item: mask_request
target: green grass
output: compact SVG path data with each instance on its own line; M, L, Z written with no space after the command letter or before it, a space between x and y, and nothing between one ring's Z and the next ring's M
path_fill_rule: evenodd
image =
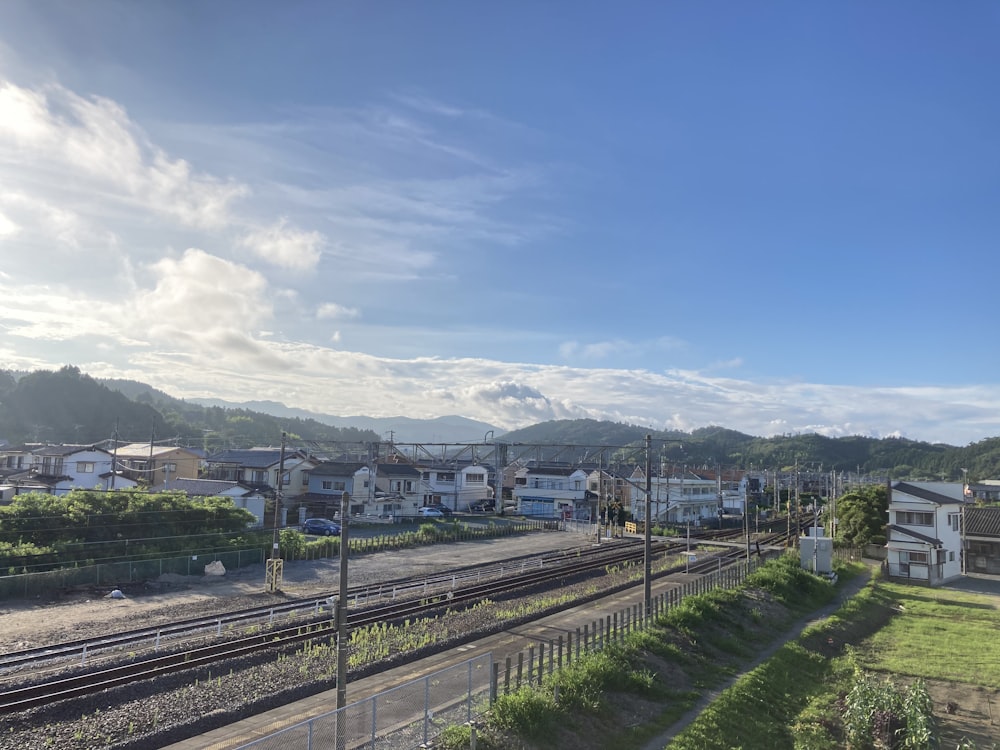
M697 699L699 689L714 687L756 654L754 645L771 641L795 617L832 598L835 589L827 582L801 570L793 556L770 562L750 578L750 587L742 591L714 591L687 599L658 618L654 627L633 634L601 652L588 655L549 678L541 690L525 688L498 698L479 738L481 748L516 747L526 740L531 747L567 747L584 740L592 747L603 737L616 748L641 747L647 739L676 721ZM753 681L738 698L739 705L724 725L729 732L744 731L748 710L757 713L765 726L774 731L777 710L783 719L792 719L805 704L805 697L785 702L785 696L825 659L799 647L765 668L765 680L783 686L775 700L768 696L758 704L748 701L761 690ZM629 696L657 704L659 713L642 725L623 725L617 711L631 702ZM762 729L755 730L761 741L745 747L773 747L773 737ZM462 748L466 733L454 730L445 746ZM666 671L660 676L652 667L658 658Z
M869 639L858 655L861 665L867 669L894 674L961 682L991 688L1000 688L1000 640L996 635L1000 627L1000 609L993 598L942 589L928 589L895 584L883 584L883 588L897 613L887 625Z

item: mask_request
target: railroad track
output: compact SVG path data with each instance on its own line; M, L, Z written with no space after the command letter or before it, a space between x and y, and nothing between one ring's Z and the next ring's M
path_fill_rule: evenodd
M0 692L0 713L11 713L97 692L106 689L265 651L289 647L308 640L335 637L337 628L317 598L287 603L287 608L306 603L314 610L312 618L288 627L272 627L255 634L163 655L158 655L62 678ZM460 579L456 573L437 577L452 586L417 597L348 611L348 629L352 630L374 624L398 622L424 615L446 606L452 607L489 598L498 599L522 589L588 574L611 566L637 564L643 557L642 544L627 543L580 549L570 555L563 554L547 557L548 563L511 573L509 563L503 578L456 586ZM100 642L104 648L117 648L151 637L150 629L115 634L107 638L58 645L57 649L84 650ZM732 548L686 568L693 573L713 570L745 555L745 550ZM9 654L4 658L21 665L52 659L52 647ZM652 546L653 555L683 551L687 540L656 541ZM176 623L179 628L205 628L206 617L186 623ZM228 613L229 618L250 619L261 609ZM784 535L772 534L761 539L761 543L774 544ZM657 576L684 571L685 565L681 564ZM219 628L220 618L209 618L213 627Z
M229 634L236 628L270 628L283 621L317 619L325 612L331 612L331 599L339 591L331 591L311 597L297 598L263 606L229 611L214 615L178 620L165 624L118 632L99 637L80 639L15 651L0 655L0 679L23 675L25 671L44 669L46 665L62 668L70 661L79 662L81 666L94 662L102 653L174 647L182 640L207 640ZM608 544L597 547L586 546L552 553L511 558L487 565L463 566L441 574L402 578L373 585L352 586L349 590L349 604L356 609L387 600L393 602L407 598L436 596L472 582L476 583L562 564L567 560L595 559L609 554ZM638 541L627 540L614 546L637 545Z

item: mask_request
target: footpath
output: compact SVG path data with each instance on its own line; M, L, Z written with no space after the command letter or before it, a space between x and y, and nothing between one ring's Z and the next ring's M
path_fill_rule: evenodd
M765 649L739 673L729 678L722 684L702 695L698 702L667 730L647 742L641 750L664 750L669 743L685 729L727 689L748 673L769 659L782 647L800 636L805 629L828 618L841 607L844 603L857 594L870 582L870 571L866 574L862 574L844 582L835 599L820 609L810 613L796 622L778 639ZM878 564L866 561L870 568Z

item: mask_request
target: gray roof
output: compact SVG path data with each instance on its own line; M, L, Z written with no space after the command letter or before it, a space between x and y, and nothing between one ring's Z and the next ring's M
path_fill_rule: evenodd
M936 546L940 548L943 544L941 540L919 533L908 528L893 524L889 524L888 528L893 531Z
M1000 507L967 507L964 513L965 532L966 536L984 536L1000 538Z
M209 497L217 495L237 487L243 489L245 495L255 491L246 485L233 481L200 479L182 478L174 478L165 483L150 488L150 492L181 491L192 497Z
M66 456L85 451L99 451L105 453L109 453L108 451L95 445L64 444L62 445L47 445L30 451L37 456Z
M385 463L379 463L377 466L377 476L384 477L392 476L411 477L421 477L421 471L407 464Z
M280 449L246 449L244 450L225 450L211 455L206 458L207 463L224 464L232 464L249 468L268 468L276 465L280 462L281 454ZM286 460L293 458L303 458L300 454L286 450L285 455Z
M963 500L954 498L905 482L900 481L892 484L892 490L907 494L931 502L941 505L952 504L963 504Z

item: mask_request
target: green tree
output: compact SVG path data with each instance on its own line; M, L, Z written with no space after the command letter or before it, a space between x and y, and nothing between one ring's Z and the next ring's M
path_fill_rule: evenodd
M869 543L880 544L886 541L885 528L888 517L888 494L887 487L883 485L875 485L855 490L837 499L836 504L837 538L853 546L862 546Z

